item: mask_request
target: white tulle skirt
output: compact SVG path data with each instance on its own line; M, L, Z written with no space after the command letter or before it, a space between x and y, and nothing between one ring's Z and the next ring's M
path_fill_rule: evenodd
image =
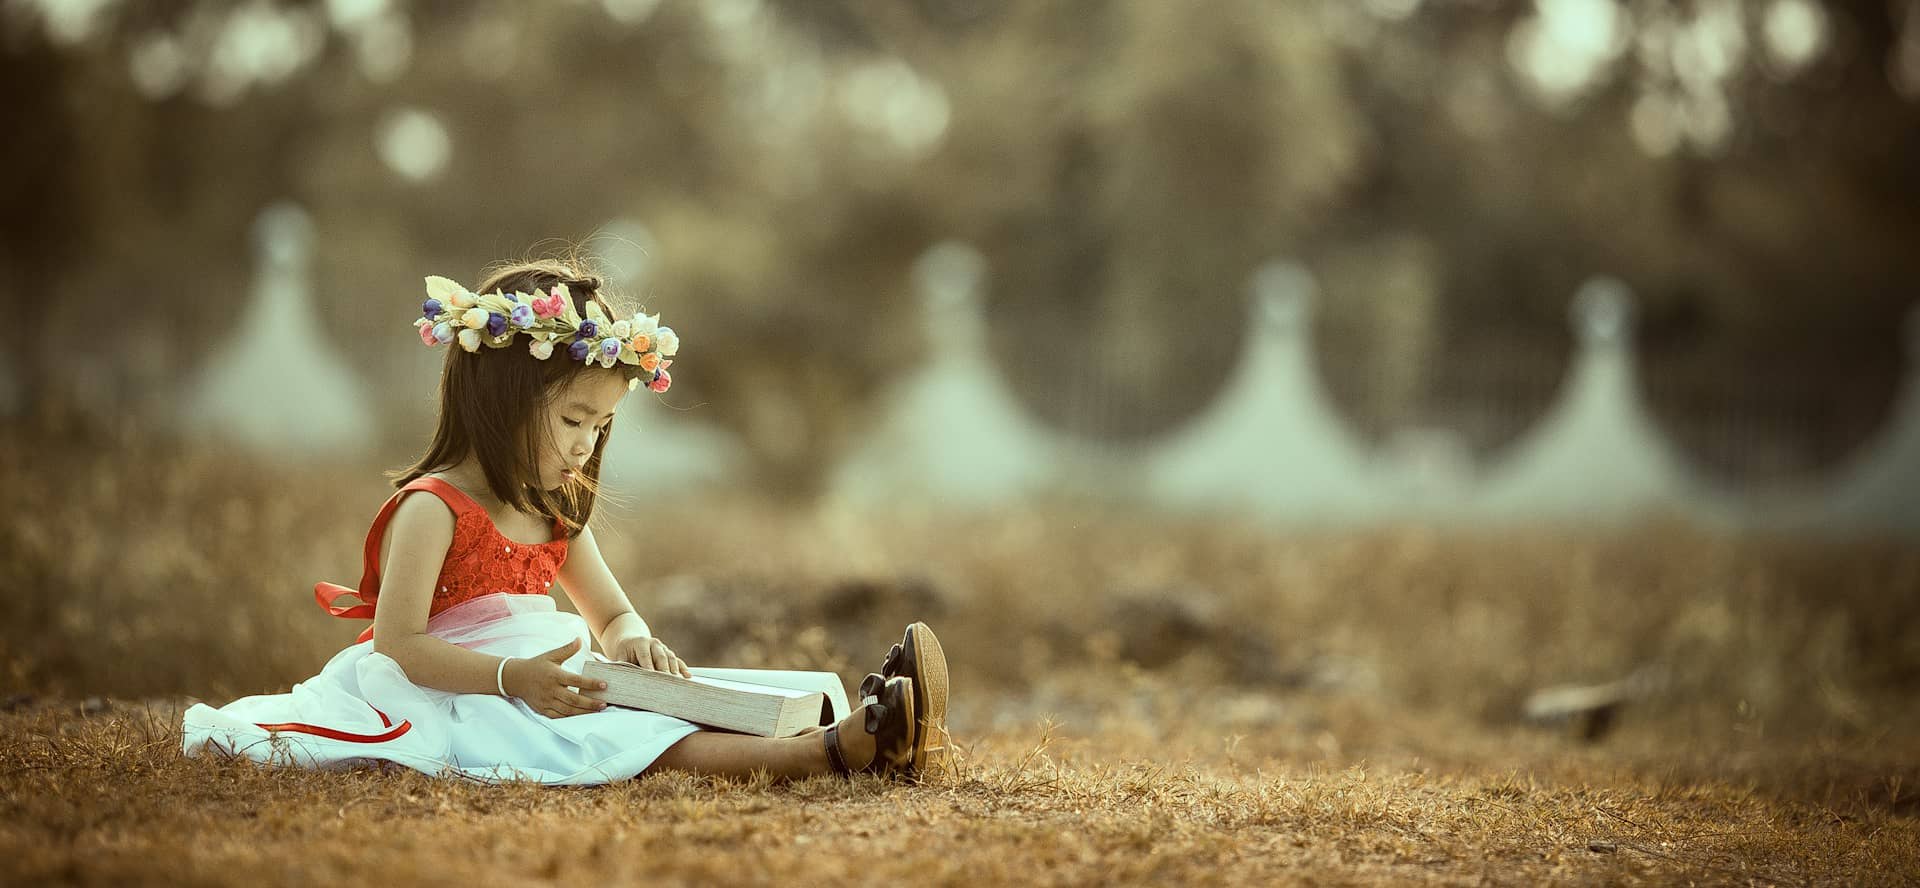
M197 703L183 714L185 755L238 754L263 762L327 769L394 763L438 776L470 778L486 783L525 779L551 785L600 784L629 778L641 772L668 748L700 727L678 718L619 707L554 719L536 712L518 698L446 692L413 684L392 658L374 651L371 639L341 650L315 677L294 685L289 693L243 697L219 708ZM431 617L426 633L471 650L496 656L533 657L579 637L582 648L562 665L577 674L588 657L607 659L590 649L590 630L579 615L558 611L549 596L499 593L473 598Z

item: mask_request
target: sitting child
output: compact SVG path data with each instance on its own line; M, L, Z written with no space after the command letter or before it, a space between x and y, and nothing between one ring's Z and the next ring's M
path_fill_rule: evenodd
M323 768L379 761L479 780L531 779L550 784L602 784L662 768L740 776L763 770L783 779L823 773L913 775L945 751L946 665L939 641L925 624L915 622L861 687L862 704L839 723L781 739L726 733L653 712L609 706L578 691L605 686L578 673L589 656L687 676L687 667L636 612L601 556L589 524L615 409L632 389L666 392L679 337L654 316L616 317L596 277L564 262L543 261L504 267L472 292L446 278L430 277L416 330L428 347L450 344L441 377L438 426L425 456L393 481L398 490L379 510L365 543L365 571L358 590L318 583L319 604L337 617L371 618L373 624L312 677L283 694L246 696L218 709L199 703L184 713L184 751L193 756L211 746L229 753ZM579 613L559 612L550 593L557 580ZM587 650L590 630L605 656ZM349 593L362 603L334 605Z

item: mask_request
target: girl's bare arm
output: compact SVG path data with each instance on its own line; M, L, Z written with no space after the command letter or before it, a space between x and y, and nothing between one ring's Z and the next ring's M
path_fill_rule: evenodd
M598 638L604 655L611 659L690 677L691 671L672 649L651 634L651 629L633 608L626 594L604 561L590 528L586 528L568 545L567 556L558 574L562 587Z
M414 684L455 693L501 694L501 688L540 714L555 718L600 711L606 704L577 692L573 688L605 688L604 681L592 681L560 665L578 649L579 639L532 657L514 657L503 664L499 656L475 652L425 634L433 590L454 533L454 516L436 496L424 495L404 498L391 519L384 563L392 568L384 576L376 610L373 641L375 650L392 658Z
M566 558L559 570L557 578L562 588L599 641L604 652L614 640L627 635L651 636L650 626L635 611L628 597L604 561L591 528L583 528L580 534L568 544Z
M374 621L373 649L395 660L412 683L451 692L497 694L496 673L500 657L472 651L425 634L434 588L454 533L455 521L452 511L434 495L423 492L403 498L388 523L388 540Z

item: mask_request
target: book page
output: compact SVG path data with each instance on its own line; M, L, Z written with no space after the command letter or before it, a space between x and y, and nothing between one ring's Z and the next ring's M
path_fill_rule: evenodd
M640 668L631 664L594 660L583 665L583 676L606 679L610 686L604 690L582 690L583 695L636 709L657 712L708 726L763 736L791 736L831 712L831 703L823 692L700 677L691 680L675 675Z
M697 675L692 679L694 683L733 690L792 698L802 697L818 692L801 689L780 687L741 681L734 681Z
M821 671L760 669L756 668L690 667L690 671L698 678L710 678L766 687L788 688L825 694L830 711L831 720L843 719L851 710L843 683L837 674Z

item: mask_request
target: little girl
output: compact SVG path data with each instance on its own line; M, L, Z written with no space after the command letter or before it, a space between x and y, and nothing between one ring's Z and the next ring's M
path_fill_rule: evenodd
M654 316L616 317L596 276L561 260L505 266L471 292L447 278L427 277L427 297L414 324L423 344L449 347L441 377L438 428L424 458L394 478L399 491L379 509L365 543L364 572L358 591L320 582L315 597L335 617L372 618L372 625L314 676L285 694L245 696L219 709L199 703L185 711L183 748L190 757L210 747L260 760L329 768L384 762L489 782L525 778L549 784L598 784L664 768L731 776L762 770L782 779L830 772L913 775L944 750L947 676L939 641L924 624L916 623L861 686L862 706L837 724L783 739L714 731L667 715L608 705L576 691L606 687L578 674L588 656L687 676L687 667L636 612L600 554L589 524L613 417L622 398L638 386L666 392L679 337ZM550 594L557 580L579 613L559 612ZM332 603L348 593L362 602L350 607ZM588 652L589 631L605 654Z

